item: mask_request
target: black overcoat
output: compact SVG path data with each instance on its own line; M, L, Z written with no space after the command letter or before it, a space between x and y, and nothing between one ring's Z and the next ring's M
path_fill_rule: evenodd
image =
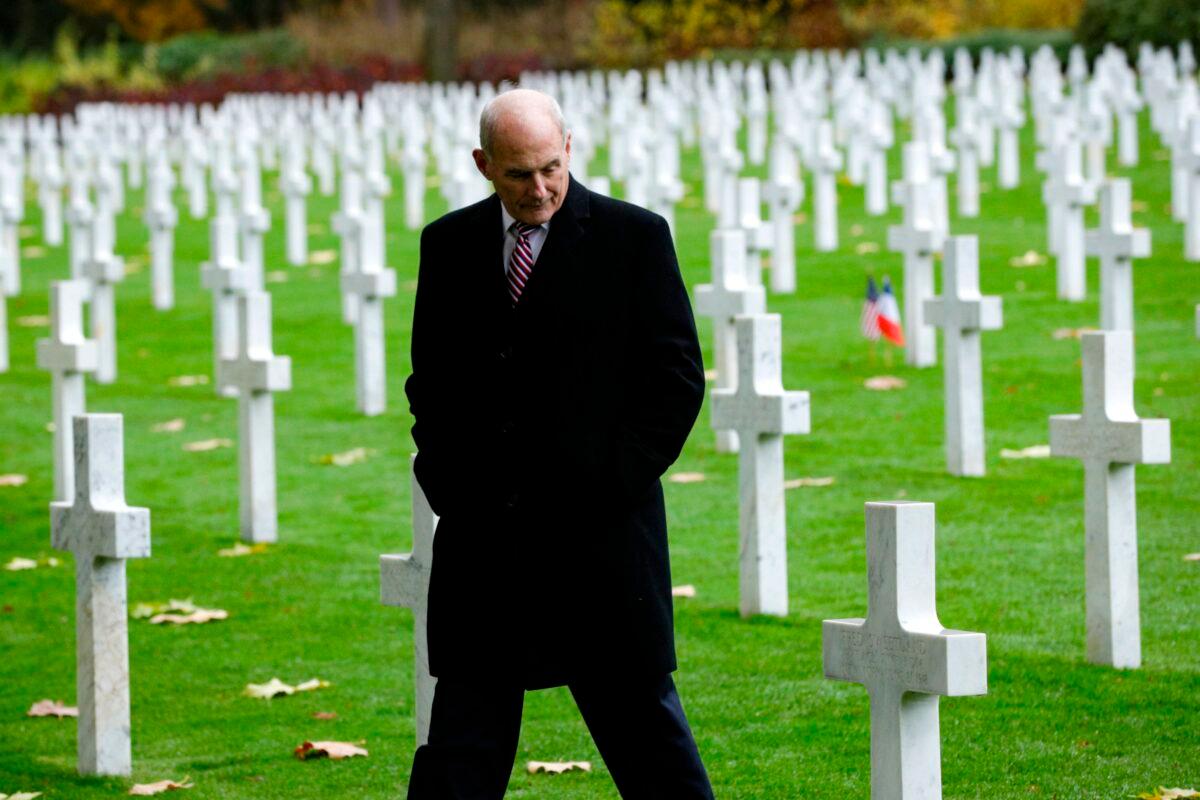
M579 676L670 672L675 669L670 572L661 474L677 459L702 404L705 377L694 322L668 227L660 215L589 191L572 178L520 302L514 310L505 287L501 206L497 195L434 221L423 230L412 336L412 373L406 384L417 448L415 474L440 522L435 537L429 597L428 640L431 673L438 676L515 681L530 689L563 684Z

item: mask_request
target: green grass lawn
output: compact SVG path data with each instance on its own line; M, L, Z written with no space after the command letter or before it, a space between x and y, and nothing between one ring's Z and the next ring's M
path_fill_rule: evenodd
M791 614L785 619L740 619L737 613L737 456L716 454L706 409L674 470L705 472L703 483L666 484L675 582L695 584L699 596L677 602L678 684L719 798L868 797L869 715L865 689L821 677L820 620L866 613L863 502L903 498L937 503L938 609L943 624L989 636L989 694L942 702L943 783L947 798L1125 798L1160 784L1200 787L1196 723L1200 702L1200 564L1182 557L1200 550L1200 348L1192 324L1199 271L1182 260L1182 229L1168 217L1169 171L1161 145L1143 128L1143 164L1134 171L1135 223L1153 230L1154 257L1135 264L1137 411L1173 421L1173 463L1138 469L1144 669L1117 672L1084 661L1083 470L1076 460L1000 460L999 451L1048 441L1048 415L1081 410L1080 342L1051 336L1055 329L1098 325L1098 267L1090 263L1088 301L1073 305L1054 299L1054 264L1016 269L1008 261L1030 249L1045 252L1045 227L1030 126L1024 131L1022 186L1001 192L987 169L980 219L951 221L954 232L980 235L982 290L1004 296L1005 328L983 335L988 477L962 480L946 474L942 448L942 371L877 362L857 330L866 273L890 274L901 290L900 256L886 252L886 227L900 217L867 218L861 188L840 186L840 250L815 255L808 221L797 227L798 293L767 302L784 323L784 387L811 391L812 434L786 439L786 476L833 476L834 485L787 492ZM265 554L227 560L216 553L237 540L237 448L185 453L184 443L237 435L237 405L206 386L171 387L170 377L211 372L210 296L199 285L199 265L208 253L207 224L188 217L182 195L176 254L177 308L164 314L152 310L140 192L130 192L118 239L132 272L118 290L119 379L113 386L88 386L88 409L124 414L127 499L152 511L153 558L128 563L130 603L184 597L231 612L228 621L173 629L130 620L134 780L192 777L191 798L386 798L402 796L414 750L411 614L379 605L377 555L410 548L409 419L404 393L419 235L404 229L400 175L389 208L388 254L402 288L387 304L389 412L369 420L355 412L352 330L341 322L336 263L293 268L284 264L282 205L272 176L266 194L274 222L265 247L274 311L275 350L293 359L294 388L276 396L280 542ZM39 698L74 700L73 568L68 554L61 568L0 573L0 792L41 791L49 798L115 798L131 781L80 778L75 771L75 723L25 717ZM53 494L49 376L35 368L35 343L48 329L19 323L47 312L48 283L69 274L65 247L23 257L24 292L9 301L13 369L0 377L0 473L26 473L28 484L0 490L0 558L50 556L48 504ZM612 798L617 794L565 689L531 693L509 797ZM687 199L677 209L677 248L688 285L707 282L710 217L702 208L698 154L686 154ZM301 763L291 753L304 739L364 740L369 759ZM274 677L295 683L315 676L333 682L329 689L268 702L242 697L242 687ZM329 226L335 198L311 198L312 251L336 248ZM525 760L592 760L592 774L526 776ZM343 468L319 464L320 455L369 447L370 460ZM883 394L863 389L866 376L901 375L908 388ZM154 433L151 426L178 417L187 423L182 433ZM513 637L531 636L539 620L514 620ZM711 326L699 320L706 360L711 366ZM430 219L446 209L431 187L427 207ZM40 224L32 205L24 226Z

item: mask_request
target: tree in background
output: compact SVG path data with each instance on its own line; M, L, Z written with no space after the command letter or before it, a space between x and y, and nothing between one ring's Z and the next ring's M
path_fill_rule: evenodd
M65 6L83 16L114 21L128 37L141 42L159 42L179 34L205 29L210 25L209 13L224 7L227 0L63 0Z
M1108 43L1113 43L1135 56L1141 42L1147 42L1157 47L1174 46L1185 40L1191 41L1194 47L1200 48L1200 3L1195 0L1141 0L1134 2L1127 0L1087 0L1076 29L1076 39L1085 46L1091 55L1095 55Z

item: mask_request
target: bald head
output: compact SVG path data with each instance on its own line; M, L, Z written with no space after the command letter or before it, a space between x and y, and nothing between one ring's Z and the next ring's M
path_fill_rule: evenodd
M528 89L515 89L500 94L491 99L482 110L480 120L480 147L489 158L493 155L496 142L513 140L522 141L545 136L548 127L553 127L564 144L566 139L565 121L560 106L552 96L539 91Z
M546 223L561 206L569 186L570 140L559 105L551 96L538 91L519 89L500 94L488 102L482 111L480 123L480 146L472 155L481 174L492 183L505 208L514 219L528 224L539 225Z

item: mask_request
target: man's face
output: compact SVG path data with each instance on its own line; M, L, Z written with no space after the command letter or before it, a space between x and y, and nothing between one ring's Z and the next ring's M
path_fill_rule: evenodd
M565 198L569 182L570 134L565 140L556 124L546 124L501 126L493 139L491 159L480 148L472 152L478 169L492 183L506 210L517 220L528 224L539 225L548 222L561 206Z

